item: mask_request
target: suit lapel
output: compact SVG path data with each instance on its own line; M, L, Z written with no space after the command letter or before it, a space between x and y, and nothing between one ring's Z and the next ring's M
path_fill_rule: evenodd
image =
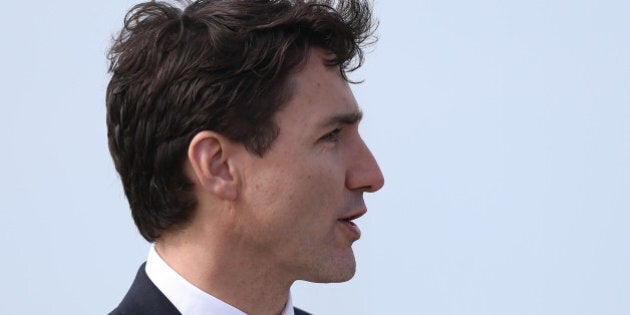
M139 269L132 285L120 304L110 315L124 315L128 314L141 315L182 315L175 307L151 281L146 274L145 267L146 263L143 263Z
M148 277L145 270L145 262L140 267L134 280L129 290L118 307L109 314L112 315L182 315L175 307L153 283ZM311 314L294 307L295 315L309 315Z
M294 306L294 314L297 315L311 315L311 314L304 311L298 308L295 308Z

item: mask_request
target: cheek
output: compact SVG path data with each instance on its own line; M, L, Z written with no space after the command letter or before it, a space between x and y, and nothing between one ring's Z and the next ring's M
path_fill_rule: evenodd
M291 202L291 207L290 211L294 213L300 224L319 228L327 228L321 225L330 225L342 211L343 203L343 193L344 191L343 180L338 179L333 169L320 168L312 172L306 172L290 187L286 189L288 193L286 196Z
M309 231L311 235L318 229L323 233L328 233L337 216L343 211L344 202L343 198L345 189L344 172L334 163L330 163L322 156L309 159L298 159L299 163L294 160L263 170L259 169L255 174L255 180L250 182L247 188L248 207L253 211L254 222L262 229L297 230Z
M270 214L289 228L311 229L312 228L323 228L323 224L330 222L332 218L336 216L340 209L339 189L334 187L339 185L334 184L328 170L314 170L305 167L298 169L293 169L296 176L285 177L277 179L272 185L271 189L274 193L268 195L268 201Z

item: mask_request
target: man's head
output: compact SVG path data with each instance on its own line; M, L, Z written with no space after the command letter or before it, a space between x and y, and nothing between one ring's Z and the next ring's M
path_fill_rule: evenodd
M326 52L315 48L310 54L304 67L292 77L294 91L293 98L274 116L280 132L269 151L261 159L242 150L231 149L233 175L238 183L239 198L236 204L239 212L231 228L236 231L241 243L258 252L262 261L271 261L291 279L299 279L314 282L338 282L350 279L355 272L355 261L351 246L360 236L360 232L352 220L364 214L366 210L362 193L376 191L383 186L383 178L379 168L371 153L359 135L358 127L362 114L347 83L335 68L326 65ZM209 162L202 163L192 154L191 160L195 169L203 169ZM192 148L198 147L197 141L204 138L200 135L193 140ZM212 172L208 170L195 172L201 174Z
M119 173L137 226L146 240L155 241L168 232L184 228L190 221L202 198L196 186L203 185L204 161L198 150L208 149L208 135L241 147L248 159L235 174L240 178L236 195L221 196L237 203L244 213L251 213L240 221L249 224L245 233L262 240L259 245L273 247L279 235L261 232L276 228L291 228L292 224L308 230L309 224L304 218L318 216L313 211L328 209L327 218L341 221L364 211L361 192L378 190L382 184L382 177L370 153L358 136L356 129L360 112L348 88L345 73L359 66L362 60L361 45L371 36L371 17L368 5L360 1L340 1L336 6L331 1L251 0L197 1L182 9L162 2L150 2L137 5L127 15L123 29L111 48L110 54L112 78L107 90L107 125L110 150ZM318 150L299 149L294 146L331 127L316 141ZM335 149L333 143L341 135L346 137L345 149ZM309 134L298 138L298 120ZM292 207L297 208L293 221L286 210ZM298 100L309 95L312 101L309 106ZM340 188L329 185L329 180L342 181ZM341 106L337 109L321 108L322 104ZM304 182L296 181L296 176L303 176ZM327 259L340 258L331 253ZM338 152L333 162L333 151Z

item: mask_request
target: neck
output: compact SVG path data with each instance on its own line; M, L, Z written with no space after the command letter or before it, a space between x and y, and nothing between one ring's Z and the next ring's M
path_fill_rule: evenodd
M248 314L281 314L287 302L291 285L293 281L282 277L278 270L274 270L273 264L265 263L265 259L254 253L237 241L219 237L225 233L214 233L210 235L197 235L192 231L183 231L177 235L171 235L157 241L155 247L161 258L173 269L185 279L203 291L235 307Z

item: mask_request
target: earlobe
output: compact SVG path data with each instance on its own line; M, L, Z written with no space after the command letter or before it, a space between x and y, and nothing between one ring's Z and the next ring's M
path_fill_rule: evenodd
M194 174L196 182L203 190L213 194L220 199L235 200L237 196L237 177L231 164L229 146L230 148L230 141L221 135L211 131L202 131L194 136L190 143L188 150L188 159Z

